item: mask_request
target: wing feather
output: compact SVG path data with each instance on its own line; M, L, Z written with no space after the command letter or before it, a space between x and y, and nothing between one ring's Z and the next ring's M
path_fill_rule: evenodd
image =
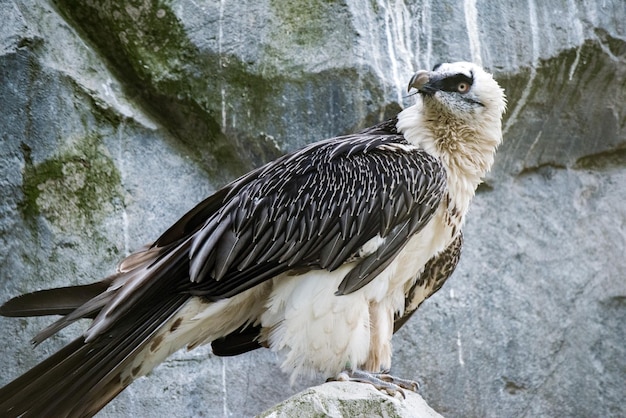
M429 260L413 285L406 294L405 301L405 310L401 314L397 314L394 320L394 333L400 329L409 319L421 304L421 303L439 290L455 270L460 259L463 242L463 236L460 231L453 242L440 253Z
M426 152L408 144L400 134L358 134L320 142L260 169L257 175L249 177L249 183L237 182L238 191L230 194L219 213L207 220L207 226L218 221L218 226L201 227L192 238L191 273L193 292L214 299L229 297L254 285L290 270L315 268L333 270L348 262L357 261L356 267L346 277L337 293L343 294L355 291L369 282L392 261L411 235L417 232L430 220L441 200L445 187L445 172L440 162ZM362 258L358 255L360 248L378 234L384 239L374 254ZM207 264L216 264L211 269Z

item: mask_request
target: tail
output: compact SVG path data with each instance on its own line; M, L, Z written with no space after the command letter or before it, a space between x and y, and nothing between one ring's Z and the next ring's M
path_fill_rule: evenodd
M180 295L162 304L131 314L115 327L90 342L85 342L85 337L80 337L12 382L0 389L0 417L38 417L49 416L82 417L94 415L138 376L133 376L131 368L136 364L138 355L142 353L162 326L173 316L186 300L186 296Z
M57 314L65 315L33 338L36 345L67 325L80 318L95 318L89 331L24 374L0 389L0 417L89 417L95 414L135 379L144 374L178 348L186 342L176 340L168 346L161 344L164 336L174 330L171 323L179 310L189 299L189 294L180 291L179 282L188 282L187 248L183 247L164 255L161 251L152 251L153 254L140 254L136 257L147 261L95 284L46 290L17 297L0 306L0 314L7 316L31 316ZM110 315L106 309L116 302L121 307ZM122 293L133 287L137 288L131 297ZM98 332L93 332L94 324L100 327ZM149 262L149 267L143 268Z

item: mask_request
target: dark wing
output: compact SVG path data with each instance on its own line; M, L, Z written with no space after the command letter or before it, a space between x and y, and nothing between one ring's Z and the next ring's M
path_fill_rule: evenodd
M454 271L460 259L463 240L463 236L460 231L455 240L439 254L433 257L428 261L419 277L415 283L409 290L406 295L405 302L405 311L400 315L396 315L394 323L394 333L400 329L408 320L421 304L425 300L439 290Z
M180 241L191 235L204 225L208 219L216 213L222 206L226 196L235 194L245 186L258 178L261 171L266 170L268 165L266 165L243 176L237 180L218 191L201 202L183 216L163 234L158 239L151 247L154 248L161 248ZM367 128L354 135L400 136L396 130L397 116L378 124ZM286 160L290 159L292 155L287 155L280 158L271 164L286 164ZM339 141L342 138L333 138L325 142ZM123 265L129 261L124 260ZM146 251L138 251L138 253L142 253ZM315 148L315 144L311 147ZM135 256L131 255L131 259Z
M279 160L235 183L220 209L191 237L190 272L193 293L212 299L231 297L285 271L311 268L333 270L350 260L358 260L356 267L348 274L338 289L339 294L350 293L364 286L389 264L411 236L420 230L431 218L439 204L445 188L445 172L440 162L429 154L410 145L399 135L359 134L320 142ZM376 236L383 238L378 248L372 254L360 254L362 246Z

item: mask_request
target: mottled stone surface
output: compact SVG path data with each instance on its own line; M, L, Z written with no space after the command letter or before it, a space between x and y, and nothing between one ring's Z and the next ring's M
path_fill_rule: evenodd
M381 392L370 385L353 382L330 382L311 388L299 393L280 403L259 415L259 418L304 418L325 417L332 418L355 417L383 417L406 418L442 418L442 416L428 406L422 397L418 394L410 391L406 391L403 398L399 393L394 398Z
M318 139L345 133L378 121L413 102L404 89L413 71L443 61L474 60L491 70L507 91L509 105L504 127L505 137L494 169L478 193L467 221L465 254L455 275L394 338L394 374L420 381L421 394L431 407L446 417L557 416L625 416L626 377L626 65L626 2L621 0L593 1L369 1L146 1L86 2L8 0L0 3L0 293L2 299L45 287L84 283L111 273L122 256L151 240L197 202L230 179L272 158ZM100 416L253 416L301 390L324 381L324 375L290 385L279 369L280 357L263 350L232 358L216 358L207 347L178 353L147 377L140 379L101 412ZM0 318L0 384L7 382L68 341L82 326L68 329L33 351L28 342L47 321Z

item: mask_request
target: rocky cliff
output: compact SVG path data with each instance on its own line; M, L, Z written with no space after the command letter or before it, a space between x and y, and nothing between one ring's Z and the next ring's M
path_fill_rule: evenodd
M626 384L626 100L626 1L447 1L357 0L129 1L6 0L0 3L0 292L2 299L39 288L88 282L110 273L125 254L151 240L193 205L227 181L268 160L313 141L356 129L381 120L413 102L404 91L412 72L441 61L472 60L488 68L506 89L509 105L496 166L477 195L466 226L466 246L458 271L394 338L394 373L421 382L421 393L430 406L446 417L557 416L624 416ZM207 347L190 352L181 352L129 388L101 412L101 416L251 416L324 379L320 377L290 386L278 367L280 359L266 350L226 359L213 357ZM6 383L76 335L80 327L70 329L33 351L27 341L48 321L2 319L0 384Z

